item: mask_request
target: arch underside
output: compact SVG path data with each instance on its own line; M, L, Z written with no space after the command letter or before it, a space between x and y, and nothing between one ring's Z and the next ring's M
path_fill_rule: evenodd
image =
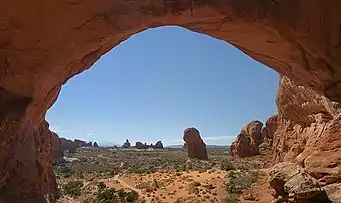
M325 149L324 151L340 149L340 133L335 129L339 126L339 101L341 101L341 50L340 46L341 2L336 0L325 1L321 0L308 1L300 0L161 0L143 0L139 1L117 0L92 1L88 0L71 0L47 2L40 0L17 3L16 1L2 0L0 6L0 62L2 69L0 76L0 202L44 202L46 193L51 195L46 197L53 202L55 190L55 182L51 167L49 131L44 119L47 110L57 98L61 87L71 77L89 68L104 54L132 35L146 29L166 25L176 25L229 42L251 57L277 71L281 76L281 83L277 98L278 109L284 126L277 131L281 133L276 142L276 156L279 161L291 158L285 155L291 150L280 145L303 144L311 149L307 156L314 150ZM323 129L310 127L315 123L324 124ZM318 145L313 142L324 137L326 141Z

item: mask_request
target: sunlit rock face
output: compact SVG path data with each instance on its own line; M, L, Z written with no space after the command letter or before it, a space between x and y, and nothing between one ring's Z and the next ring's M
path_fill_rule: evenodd
M319 168L314 163L327 155L332 157L340 148L340 125L339 112L341 96L341 51L339 30L341 22L341 1L309 1L309 7L306 0L289 1L283 0L274 1L270 0L258 1L243 0L181 1L128 1L122 0L108 1L52 1L48 3L33 0L28 4L15 1L3 0L0 6L0 62L3 71L0 72L0 202L35 203L45 202L46 198L54 202L54 194L51 188L55 186L49 167L49 158L37 156L47 150L49 143L40 129L47 110L57 98L61 87L69 78L87 69L104 54L132 35L148 28L165 25L177 25L227 41L258 61L267 65L281 74L281 83L277 100L279 115L277 128L273 138L275 161L296 160L302 163L307 162L311 170L319 176L325 174L326 168ZM334 168L339 169L339 165L331 164Z
M263 125L262 121L254 120L245 125L241 130L240 134L237 137L235 141L231 144L230 149L230 154L233 156L248 157L254 155L258 155L259 151L258 146L263 142L262 135L262 129Z
M206 145L202 139L198 130L197 129L192 127L193 128L188 128L184 130L183 140L185 141L186 145L187 153L189 158L194 158L202 160L208 160Z

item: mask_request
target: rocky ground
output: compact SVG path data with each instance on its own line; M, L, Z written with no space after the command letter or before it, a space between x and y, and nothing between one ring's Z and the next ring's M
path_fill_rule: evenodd
M57 175L57 180L61 197L58 202L86 202L91 203L106 202L103 198L122 198L126 200L131 198L132 202L228 202L270 202L275 199L271 194L272 190L267 182L267 162L268 157L260 155L254 157L252 161L246 158L230 159L226 148L212 148L207 149L209 161L203 161L188 158L186 152L180 149L151 150L96 148L81 147L77 149L77 153L69 155L68 163L55 165L54 169Z

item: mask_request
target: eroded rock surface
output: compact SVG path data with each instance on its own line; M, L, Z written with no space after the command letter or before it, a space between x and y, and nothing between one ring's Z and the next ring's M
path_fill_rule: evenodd
M61 146L61 141L59 137L56 133L52 132L51 133L51 142L53 153L52 151L53 155L53 162L56 163L63 162L63 159L64 153Z
M341 183L337 183L339 184L331 184L327 186L326 186L323 188L327 195L329 200L334 203L338 203L341 202Z
M253 58L277 71L282 75L277 100L279 115L278 126L273 138L273 149L276 161L290 160L295 161L299 157L298 163L305 163L306 157L309 170L315 170L316 177L325 175L317 171L326 171L329 164L336 167L327 174L332 174L340 167L334 163L336 157L332 154L340 152L340 121L338 117L341 98L341 51L339 30L341 22L341 1L312 1L300 0L294 1L280 0L274 1L270 0L258 1L242 0L182 1L178 0L170 1L157 0L153 1L52 1L48 3L33 0L28 4L15 1L3 0L0 6L0 62L2 69L0 78L0 202L9 203L13 202L38 203L44 202L44 196L53 197L53 191L40 179L49 169L49 161L38 155L47 150L48 143L40 130L46 111L54 102L58 96L61 86L71 77L87 69L103 55L128 37L147 28L165 25L179 25L229 42ZM334 161L323 163L321 168L315 165L315 161L326 155ZM53 176L46 176L48 182L53 181Z
M183 140L185 141L186 145L187 153L189 158L194 158L202 160L208 160L206 145L203 141L198 130L197 129L192 127L193 128L188 128L184 130Z
M317 180L304 171L298 164L286 162L284 162L276 165L271 168L269 172L269 183L274 189L278 197L284 200L292 199L296 202L306 203L311 202L322 202L320 203L330 202L325 192Z
M264 154L263 155L272 153L272 147L274 134L276 133L278 125L278 119L279 115L274 115L267 119L264 128L262 122L257 120L252 121L247 124L242 128L240 133L230 147L230 154L233 156L247 157L260 154Z
M230 154L233 156L237 155L241 157L246 157L259 154L258 146L262 143L262 133L261 135L263 123L257 120L255 120L250 122L242 128L240 133L237 137L235 141L231 144L230 149Z

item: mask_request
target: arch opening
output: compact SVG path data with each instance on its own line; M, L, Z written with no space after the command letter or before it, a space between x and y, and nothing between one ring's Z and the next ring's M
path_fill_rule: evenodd
M71 139L81 139L89 141L105 142L120 145L128 138L133 144L137 141L150 142L157 142L161 132L164 145L170 144L177 145L182 144L181 134L183 129L192 126L198 127L208 145L229 145L233 141L243 125L251 120L259 119L265 122L268 117L277 113L275 98L279 83L277 73L254 60L224 41L218 40L176 26L167 26L146 31L134 36L109 52L94 64L93 68L65 84L59 98L47 115L47 120L59 136Z

